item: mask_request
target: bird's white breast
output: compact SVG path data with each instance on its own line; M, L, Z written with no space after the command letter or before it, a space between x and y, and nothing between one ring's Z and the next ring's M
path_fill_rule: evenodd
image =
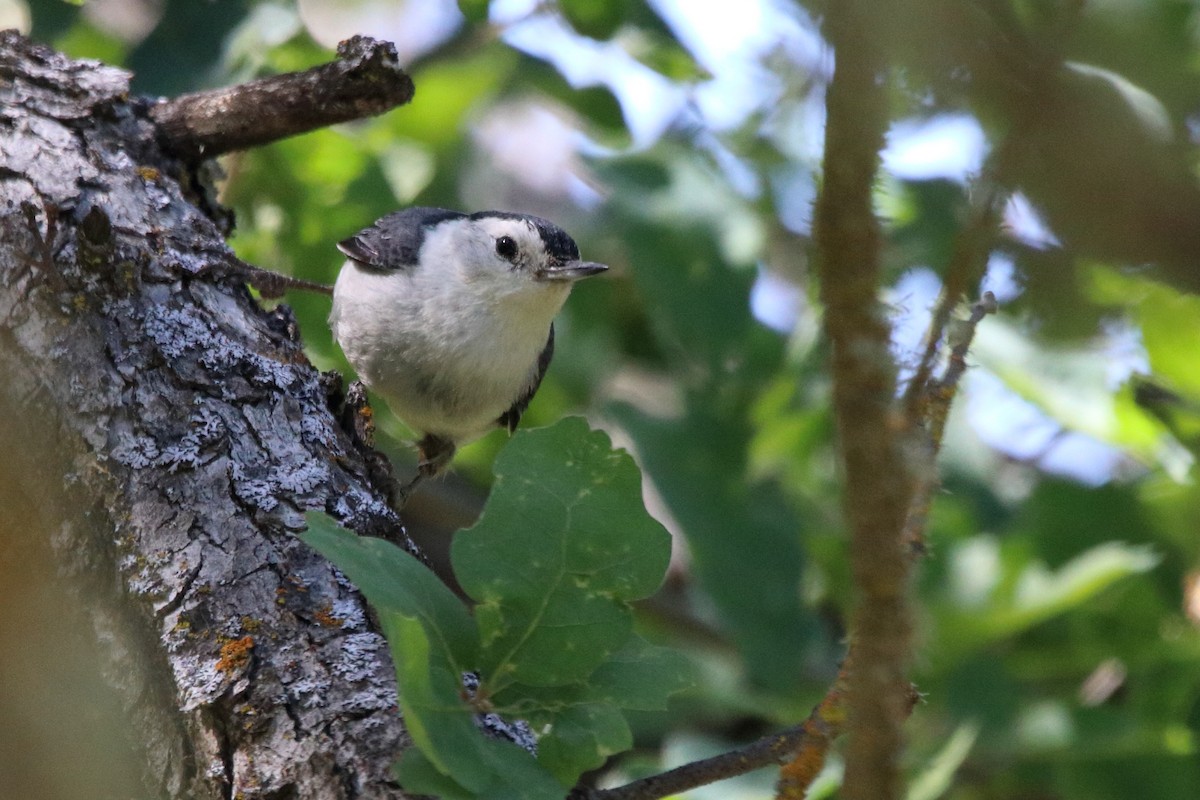
M396 415L418 434L432 433L462 444L489 431L536 377L536 361L546 342L551 321L565 299L567 291L540 294L544 287L531 286L528 293L502 294L472 283L470 277L456 270L440 270L436 275L418 268L391 272L367 270L348 260L336 280L330 323L335 337L352 366L367 386L384 397Z

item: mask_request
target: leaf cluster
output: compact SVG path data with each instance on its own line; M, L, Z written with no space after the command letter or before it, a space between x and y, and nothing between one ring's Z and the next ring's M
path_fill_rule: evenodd
M689 683L687 663L671 651L651 645L633 633L630 602L650 595L660 583L671 552L668 533L646 513L640 499L640 474L627 454L612 449L606 436L575 417L551 427L518 434L497 461L497 482L479 523L457 537L453 549L454 573L473 602L473 613L417 559L386 541L356 537L315 512L304 540L335 562L364 593L376 611L395 658L401 712L416 747L405 754L396 771L407 790L450 798L561 798L584 771L600 767L609 756L631 748L632 736L622 711L664 709L666 696ZM477 719L486 713L527 724L537 735L533 754L513 742L484 736Z

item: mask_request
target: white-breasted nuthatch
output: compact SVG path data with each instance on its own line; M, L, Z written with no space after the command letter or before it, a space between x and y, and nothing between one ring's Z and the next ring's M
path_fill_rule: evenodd
M403 491L404 497L422 476L434 475L446 468L458 446L478 438L499 425L513 432L547 371L554 349L554 320L576 280L607 270L605 265L580 260L577 245L561 228L537 216L496 211L468 213L420 206L393 213L337 245L347 257L334 286L330 323L334 337L366 386L384 398L397 417L421 436L419 476Z

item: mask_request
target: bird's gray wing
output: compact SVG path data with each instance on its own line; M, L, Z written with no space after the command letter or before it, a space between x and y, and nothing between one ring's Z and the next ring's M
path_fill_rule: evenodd
M426 207L414 207L387 215L353 236L339 242L337 246L341 252L361 265L380 271L395 271L409 269L417 264L422 244L427 231L431 227L447 220L466 217L463 213L445 209Z
M536 374L528 387L506 412L499 417L497 421L498 425L506 428L510 434L514 432L518 426L520 420L538 389L547 371L554 352L554 327L552 322L550 328L548 338L545 346L539 355L535 368Z

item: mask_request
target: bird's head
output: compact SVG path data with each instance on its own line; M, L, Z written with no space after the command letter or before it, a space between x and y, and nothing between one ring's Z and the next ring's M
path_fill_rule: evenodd
M499 295L519 294L523 295L566 296L574 282L606 270L606 265L581 260L577 245L569 235L555 224L536 216L505 212L487 211L474 214L462 222L465 228L451 235L463 244L460 255L467 256L460 261L466 280L493 285Z

